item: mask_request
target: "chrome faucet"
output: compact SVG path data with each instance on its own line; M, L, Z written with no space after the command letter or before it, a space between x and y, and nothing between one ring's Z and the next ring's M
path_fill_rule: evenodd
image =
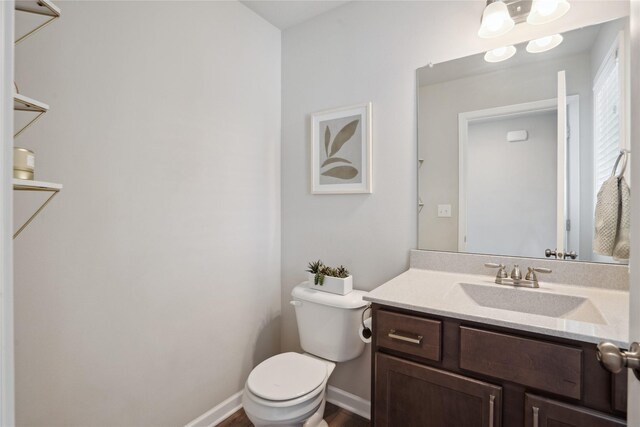
M522 274L518 265L514 263L514 266L511 272L510 276L513 281L514 285L515 285L519 284L522 279Z
M496 284L516 286L535 288L539 288L539 282L536 273L552 273L551 269L546 268L528 267L528 271L524 279L522 279L522 274L518 265L514 265L510 275L507 274L506 266L502 264L490 263L485 263L484 266L490 268L496 268L498 269L495 280Z

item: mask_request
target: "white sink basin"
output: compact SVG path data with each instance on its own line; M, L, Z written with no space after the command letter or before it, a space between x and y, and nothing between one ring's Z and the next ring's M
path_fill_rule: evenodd
M600 312L588 298L577 296L544 292L540 292L534 289L526 289L509 287L504 285L481 285L466 283L457 283L453 288L449 297L459 299L466 299L467 303L482 307L543 316L599 324L607 324Z

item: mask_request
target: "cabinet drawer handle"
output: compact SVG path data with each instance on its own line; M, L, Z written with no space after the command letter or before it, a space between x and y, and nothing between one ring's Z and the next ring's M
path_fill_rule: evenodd
M494 394L490 396L489 411L489 427L494 427L494 410L495 402L494 404L495 398Z
M533 427L539 427L539 408L534 406L533 408L532 406L533 412Z
M407 342L420 345L423 338L424 337L420 335L416 335L416 338L410 337L405 336L397 334L395 329L391 329L388 334L389 338Z

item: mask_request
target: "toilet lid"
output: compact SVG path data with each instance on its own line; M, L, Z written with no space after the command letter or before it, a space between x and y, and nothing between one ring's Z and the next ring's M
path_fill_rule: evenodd
M309 393L322 384L327 375L327 365L323 362L314 358L297 353L289 352L274 356L262 362L251 372L247 381L247 385L250 391L261 398L277 401L294 399Z

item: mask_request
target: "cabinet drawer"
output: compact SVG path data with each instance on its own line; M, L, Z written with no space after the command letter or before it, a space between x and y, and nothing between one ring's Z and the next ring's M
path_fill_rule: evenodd
M556 426L577 427L622 427L627 425L625 421L615 418L584 408L528 394L525 394L525 427L552 427Z
M376 340L378 346L414 355L439 362L441 358L441 321L426 319L418 317L379 310L376 315Z
M503 334L464 327L460 327L460 368L513 382L527 386L576 399L581 399L582 355L581 349Z

